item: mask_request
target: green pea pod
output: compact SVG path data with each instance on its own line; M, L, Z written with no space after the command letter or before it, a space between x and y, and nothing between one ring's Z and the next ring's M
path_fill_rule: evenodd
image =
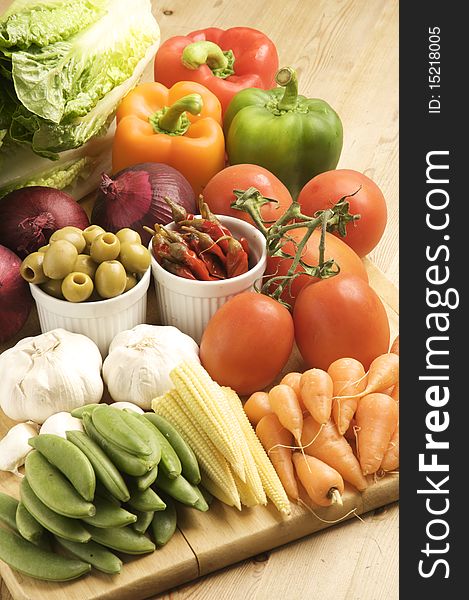
M174 499L186 505L194 507L200 502L200 497L198 492L196 492L192 485L181 475L174 479L170 479L160 471L156 480L155 486L163 491Z
M67 439L77 446L89 459L93 467L97 479L110 494L115 498L123 502L127 501L131 495L119 471L110 459L96 442L83 432L79 431L66 431Z
M193 506L193 508L202 512L205 512L209 510L209 505L206 500L203 493L202 492L199 488L200 487L189 484L196 493L198 496L198 500Z
M76 519L70 519L61 515L56 513L45 505L34 493L26 477L24 477L20 486L20 490L21 500L28 512L46 529L52 533L66 539L80 543L88 542L91 536L80 521Z
M204 486L200 485L198 487L199 490L202 494L205 500L209 506L212 504L214 498L213 496Z
M85 501L76 491L68 481L55 466L48 462L46 458L36 450L32 450L26 457L25 466L25 471L30 485L34 492L44 504L57 513L64 516L72 518L80 518L94 515L96 510L92 503Z
M56 537L56 542L74 556L84 561L89 563L96 569L105 573L112 574L120 573L122 565L122 561L115 555L105 548L93 541L82 544L73 542Z
M157 546L160 547L164 546L171 538L175 533L177 525L177 515L175 503L169 498L164 497L167 505L165 511L155 512L151 524L151 532L154 540Z
M155 462L150 462L143 458L124 451L101 435L94 426L90 415L83 414L83 422L86 433L99 445L105 453L120 471L133 476L140 476L145 474L155 466Z
M37 545L44 539L45 530L42 526L27 510L21 501L18 505L16 513L16 523L18 531L22 537L34 544Z
M135 511L137 519L133 525L134 530L141 534L143 534L146 532L152 521L155 511Z
M157 438L161 449L161 458L160 467L169 478L175 478L181 474L182 470L181 462L176 452L171 445L169 441L153 423L142 415L135 415L136 418L145 423L147 427L150 426L152 431Z
M29 439L28 443L37 450L68 479L78 493L87 501L92 502L95 493L96 481L95 473L92 465L88 458L78 447L68 440L60 436L49 434L43 434Z
M129 506L139 511L147 512L150 511L160 511L165 509L166 505L156 492L152 488L148 488L142 492L137 489L131 489L131 496L128 502Z
M110 548L119 552L123 552L127 554L137 555L155 551L155 545L144 535L138 533L131 527L105 529L88 526L93 540L102 545Z
M87 413L90 414L100 405L97 403L92 403L73 409L70 413L72 417L78 418L82 418L83 414Z
M149 488L155 481L157 477L158 473L158 465L154 467L144 475L134 478L135 485L139 491L143 491Z
M14 533L0 528L0 558L12 568L20 572L25 575L38 579L52 581L67 581L80 577L91 570L91 564L76 560L70 559L52 552L42 549Z
M122 527L135 522L138 518L133 514L105 499L96 496L94 502L96 509L96 514L91 517L84 517L82 520L86 523L94 526L103 528L118 527Z
M135 432L128 424L126 420L123 416L121 410L113 408L107 405L101 405L91 413L93 424L99 433L112 443L122 450L131 454L147 456L151 454L151 448L135 434Z
M159 464L162 457L162 450L159 438L150 423L140 415L128 409L125 409L120 412L122 417L135 432L151 449L151 453L148 459L157 464Z
M0 492L0 523L7 525L11 529L16 532L18 532L16 521L16 515L17 509L19 502L14 498L4 493Z
M184 439L172 425L162 417L154 413L148 412L142 416L150 421L164 436L167 439L179 458L182 466L182 475L191 483L195 485L199 484L201 480L201 475L197 459L193 451Z

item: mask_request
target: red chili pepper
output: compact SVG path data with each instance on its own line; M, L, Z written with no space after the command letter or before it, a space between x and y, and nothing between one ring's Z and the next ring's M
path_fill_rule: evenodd
M249 243L247 239L244 237L240 237L238 241L239 241L243 249L249 257L250 250L249 247Z
M196 218L191 221L186 221L180 222L180 226L188 225L200 231L209 235L221 248L224 254L226 255L228 248L228 238L233 237L230 231L224 226L203 218Z
M193 250L189 249L185 243L180 243L176 242L169 245L169 252L174 258L187 266L198 280L211 280L211 277L205 264L197 255Z
M226 263L226 259L225 255L219 245L206 233L200 231L193 227L182 226L182 230L187 232L189 235L197 238L197 241L199 250L194 249L198 255L208 253L215 255L219 259L223 265Z
M152 239L152 248L153 254L157 262L161 263L161 258L164 254L168 252L168 243L166 239L160 233L156 233Z
M171 209L173 220L177 223L184 220L191 220L195 215L188 213L184 207L176 203L168 197L164 197L164 200L168 205Z
M239 241L232 237L228 242L228 252L226 256L226 269L228 278L234 277L242 274L248 272L248 256Z
M178 264L172 262L164 258L161 263L162 267L169 272L184 278L192 280L196 280L196 278L193 274L188 267Z

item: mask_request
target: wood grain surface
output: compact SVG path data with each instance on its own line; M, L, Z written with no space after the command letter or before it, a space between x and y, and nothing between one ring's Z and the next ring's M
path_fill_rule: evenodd
M301 94L327 99L340 115L344 126L344 146L339 167L362 171L376 181L386 197L388 208L388 224L382 240L370 257L393 284L398 285L399 264L398 259L398 1L393 0L257 0L250 2L243 0L160 0L154 4L163 40L206 26L228 27L242 25L255 27L267 33L277 45L281 64L295 66L299 74ZM234 600L304 600L394 600L398 598L398 508L396 503L368 514L363 521L348 521L278 549L240 563L159 596L154 596L152 600L209 600L213 599ZM12 600L6 586L0 581L1 600ZM10 0L0 0L0 12L10 4Z

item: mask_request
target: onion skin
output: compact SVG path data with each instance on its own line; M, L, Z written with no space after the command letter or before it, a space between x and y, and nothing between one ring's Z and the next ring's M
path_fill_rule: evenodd
M160 163L142 163L121 170L111 177L103 173L100 187L98 191L91 217L92 224L96 224L111 232L115 233L122 228L127 227L139 232L143 245L148 245L151 235L142 226L153 228L156 223L165 225L173 221L171 210L164 200L167 196L176 203L182 206L190 213L196 212L195 196L192 187L184 176L171 166Z
M51 235L57 230L65 226L73 226L83 229L89 226L89 219L84 209L76 201L73 197L60 190L44 186L32 186L15 190L5 196L0 202L0 243L9 248L21 258L25 258L30 253L47 244Z
M22 328L28 317L32 307L33 301L28 285L25 280L21 277L20 272L21 259L14 253L4 246L0 245L0 343L4 342L12 337Z

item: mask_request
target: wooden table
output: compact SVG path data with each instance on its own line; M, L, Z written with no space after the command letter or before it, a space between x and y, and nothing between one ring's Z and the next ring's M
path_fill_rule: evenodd
M154 4L163 39L211 25L226 28L239 25L256 27L270 36L278 48L281 65L292 65L298 69L301 94L325 99L338 111L344 125L344 147L339 167L361 170L379 184L386 198L389 212L387 229L380 243L370 257L394 285L398 283L398 0L257 0L250 2L243 0L191 0L161 0ZM323 600L394 600L398 598L398 506L394 504L368 514L363 521L353 520L333 527L286 546L202 578L158 598L162 600L176 599L271 600L301 600L305 598ZM1 600L12 600L9 592L0 579ZM9 6L10 0L0 0L0 11Z

